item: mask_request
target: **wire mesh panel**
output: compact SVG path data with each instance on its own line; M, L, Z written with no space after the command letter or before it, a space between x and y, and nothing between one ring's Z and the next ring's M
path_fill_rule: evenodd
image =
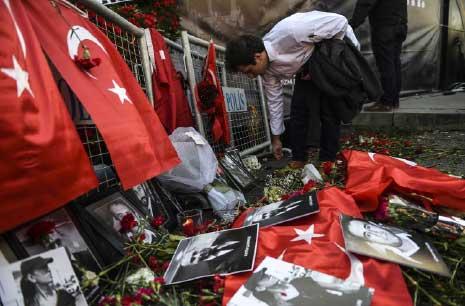
M135 76L142 89L147 93L147 84L143 69L139 40L137 36L133 33L131 33L123 29L119 26L113 23L108 21L102 16L88 10L88 19L92 22L111 40Z
M140 42L139 36L130 31L124 29L124 27L108 20L108 16L104 16L95 12L85 5L84 1L73 1L73 4L77 5L79 9L86 13L89 20L97 26L113 43L133 73L143 90L147 93L148 87L146 77L144 73ZM78 133L90 160L99 179L100 184L98 188L91 193L102 191L121 184L115 173L114 166L108 150L103 138L98 129L94 124L86 124L84 125L78 124L77 129ZM75 101L79 100L73 94Z
M217 59L216 66L218 75L222 86L240 88L244 89L247 101L247 111L235 112L228 113L233 146L240 151L252 151L259 146L268 142L267 129L264 113L266 111L263 106L260 96L259 83L254 79L250 79L241 74L228 72L224 67L225 57L225 53L217 47L216 52ZM196 81L202 80L202 71L205 57L208 50L206 44L201 44L190 41L192 60L194 68ZM211 132L211 121L207 115L203 114L202 117L207 139L212 145L215 152L219 152L224 151L224 146L220 144L214 144Z

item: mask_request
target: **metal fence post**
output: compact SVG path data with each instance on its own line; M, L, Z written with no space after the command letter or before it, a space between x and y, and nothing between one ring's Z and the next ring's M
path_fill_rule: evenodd
M143 72L145 76L146 89L146 93L151 104L154 105L154 96L152 84L152 76L151 78L152 72L151 65L149 56L148 49L147 41L145 35L143 35L138 39L140 48L141 61ZM148 35L150 35L149 32Z
M190 44L187 31L182 31L181 33L182 45L184 52L185 59L187 71L187 76L189 85L192 95L193 109L195 113L195 120L199 131L205 138L207 137L205 131L201 114L198 108L197 102L197 97L195 93L196 91L196 81L194 67L191 53Z
M267 141L269 143L268 147L271 153L272 150L270 128L268 118L268 108L265 99L263 89L263 85L261 76L258 76L257 81L258 84L259 94L261 106L263 110L263 116L264 120L265 130Z

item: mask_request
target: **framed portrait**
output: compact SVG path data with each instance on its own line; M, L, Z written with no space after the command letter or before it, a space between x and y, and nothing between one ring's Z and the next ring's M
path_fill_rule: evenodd
M155 178L148 182L150 186L157 204L158 209L161 213L165 214L166 221L163 226L170 231L176 228L177 224L177 213L184 211L183 207L176 197L168 190L166 189L160 181Z
M110 234L114 238L123 243L143 234L144 242L149 243L156 240L156 235L155 231L150 225L150 216L148 216L120 192L116 192L84 207L86 211L93 220L95 220L94 225L98 230L106 235ZM130 222L130 227L126 226Z
M162 197L156 189L151 181L147 181L132 188L124 192L124 195L131 200L134 205L147 217L152 218L158 216L162 216L165 220L169 220L169 215L167 210L163 202Z
M220 164L222 169L229 178L233 180L238 187L242 190L246 190L252 187L256 179L250 174L246 168L236 161L236 158L231 156L230 154L226 153L222 159L220 160Z
M58 305L63 306L68 305L85 306L87 303L79 285L79 282L74 271L65 248L61 247L60 248L51 250L35 255L14 263L0 267L0 295L3 305L34 305L41 306Z
M401 228L345 215L340 216L341 226L345 242L345 246L348 251L358 254L372 257L427 271L448 277L450 272L447 266L433 244L417 232Z
M6 237L14 253L20 258L31 256L42 253L46 251L63 247L69 255L71 261L86 269L93 271L98 271L101 267L95 255L95 251L89 242L83 235L82 231L79 230L75 220L66 208L61 208L47 215L26 224L9 232Z

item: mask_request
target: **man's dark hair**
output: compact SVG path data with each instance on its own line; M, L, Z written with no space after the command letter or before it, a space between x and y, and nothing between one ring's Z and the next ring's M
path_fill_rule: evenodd
M255 65L255 54L264 51L265 49L262 39L256 36L250 35L242 35L229 41L226 46L226 51L225 55L227 68L232 71L237 71L239 66L246 65Z

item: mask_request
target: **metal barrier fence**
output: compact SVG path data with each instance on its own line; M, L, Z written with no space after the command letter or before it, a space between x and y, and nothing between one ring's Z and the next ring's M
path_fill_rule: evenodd
M242 156L270 148L270 136L265 103L260 79L252 80L243 75L227 72L224 62L224 48L216 45L217 57L217 70L222 86L244 88L248 104L248 112L229 113L230 130L232 137L231 145L239 150ZM74 0L72 4L79 4L81 9L87 13L90 20L103 31L114 44L130 68L152 104L154 104L151 77L151 66L148 51L146 34L143 29L137 27L103 5L93 0ZM211 125L206 115L199 113L193 92L196 83L200 81L204 59L208 48L208 42L184 33L183 38L175 42L166 39L170 52L171 58L177 71L185 72L189 85L185 92L189 101L196 127L206 138L212 146L215 152L222 152L225 148L221 145L213 143L211 133ZM99 167L105 177L100 183L99 190L119 185L118 178L105 176L113 166L108 150L96 126L92 124L77 125L78 132L85 147L92 164Z
M218 75L222 86L240 88L244 89L248 107L247 111L228 113L231 136L231 145L239 150L243 156L262 150L270 148L270 135L267 117L267 111L261 85L261 78L251 79L242 74L228 72L225 66L225 48L221 46L216 45L216 66ZM185 30L182 34L182 45L186 59L186 68L192 91L194 85L202 79L202 71L205 57L209 46L209 42L190 35L189 36ZM204 134L209 142L213 145L214 152L221 152L224 148L220 145L213 143L211 133L211 125L207 116L202 114L201 118L196 115L198 125L203 126ZM195 103L195 96L192 101Z

